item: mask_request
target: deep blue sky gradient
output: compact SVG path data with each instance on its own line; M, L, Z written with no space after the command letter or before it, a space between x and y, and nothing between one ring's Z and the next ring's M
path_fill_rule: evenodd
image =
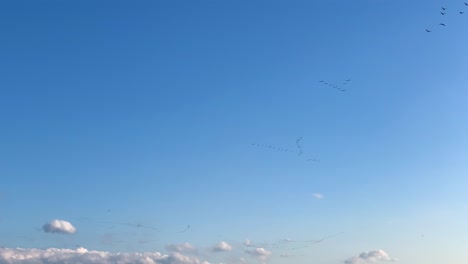
M222 240L276 241L283 238L314 239L340 232L344 233L315 248L300 250L304 256L289 260L272 256L274 263L342 263L343 259L366 250L382 247L405 264L465 263L468 235L466 205L468 130L468 51L468 17L456 14L455 10L464 8L463 2L358 0L354 1L104 1L3 1L0 5L0 168L2 197L0 201L0 245L7 247L72 247L78 244L97 250L120 251L164 250L166 244L187 241L195 245L208 246ZM74 236L55 236L37 231L45 222L56 218L70 220L79 230ZM291 153L283 153L251 146L256 143L295 149L295 139L303 136L304 154L319 158L321 163L309 163ZM104 221L140 223L164 230L160 233L135 228L84 221L79 218L92 218ZM319 85L318 81L341 82L352 79L345 93ZM122 241L109 245L101 241L107 233ZM450 12L443 18L439 13L441 5L448 6ZM326 199L314 199L312 193L323 193ZM138 244L138 239L150 239L152 243ZM176 233L190 224L190 232ZM436 26L441 22L447 23L446 29Z

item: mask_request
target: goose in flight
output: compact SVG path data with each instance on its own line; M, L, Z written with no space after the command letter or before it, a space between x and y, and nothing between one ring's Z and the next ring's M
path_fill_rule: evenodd
M458 13L463 14L466 12L461 11Z
M180 233L184 233L190 229L190 225L188 225L184 230L177 232Z
M441 12L442 15L445 15L447 13L445 12Z
M465 4L464 2L465 6L468 6L468 3L465 2Z
M448 8L443 7L442 8L444 11Z
M426 32L433 32L430 30L426 29Z
M446 25L443 23L438 24L445 27Z

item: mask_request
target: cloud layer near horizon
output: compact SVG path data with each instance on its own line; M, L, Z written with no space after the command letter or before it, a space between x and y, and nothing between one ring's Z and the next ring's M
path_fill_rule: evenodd
M85 248L71 249L62 249L52 248L43 250L39 249L7 248L0 248L0 264L79 264L83 263L92 264L171 264L210 264L206 261L202 261L195 257L184 255L178 252L174 252L168 255L164 255L158 252L132 253L112 253L101 251L89 251Z

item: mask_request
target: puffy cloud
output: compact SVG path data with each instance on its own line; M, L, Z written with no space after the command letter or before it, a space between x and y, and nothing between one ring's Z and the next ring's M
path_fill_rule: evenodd
M225 252L230 251L232 250L232 246L226 242L224 241L223 241L219 243L212 248L212 251L215 252Z
M391 258L385 251L378 249L380 250L373 250L368 252L364 252L362 253L358 256L352 257L344 261L345 264L357 264L370 263L374 263L382 261L397 261L397 259Z
M44 249L0 248L0 263L5 264L79 264L83 263L92 264L175 264L211 264L206 261L202 261L197 258L183 255L177 252L168 255L164 255L158 252L134 253L117 253L113 254L108 252L100 251L89 251L85 248L71 249L58 249L56 248Z
M76 229L70 222L62 220L55 219L48 223L44 224L42 228L45 231L43 232L52 233L71 234L75 233Z
M324 195L320 193L314 193L313 196L314 198L319 199L324 199Z
M256 249L249 250L245 250L245 254L246 253L254 257L263 262L266 262L271 254L272 253L264 248L254 248Z
M169 257L156 263L167 264L209 264L209 262L205 261L201 262L198 258L191 256L187 256L182 254L178 252L173 252Z

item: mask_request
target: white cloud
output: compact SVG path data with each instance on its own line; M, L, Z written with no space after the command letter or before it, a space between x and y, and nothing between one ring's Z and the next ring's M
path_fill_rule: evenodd
M264 248L254 248L256 249L249 250L245 250L245 254L246 253L254 257L263 262L266 262L271 254L272 253Z
M319 199L324 199L325 198L323 194L319 193L314 193L313 196L314 198Z
M173 252L168 258L159 262L155 262L157 263L166 264L209 264L209 262L205 261L201 262L198 258L191 256L187 256L182 254L178 252Z
M378 249L380 250L375 250L361 253L359 256L352 257L344 261L345 264L359 264L370 263L374 263L382 261L397 261L397 259L391 258L385 251Z
M42 228L45 231L43 232L52 233L72 234L76 232L76 229L70 222L62 220L55 219L48 223L44 224Z
M175 252L168 255L164 255L158 252L134 253L117 253L113 254L108 252L100 251L89 251L85 248L71 249L62 249L52 248L43 250L43 249L0 248L0 263L11 264L80 264L84 263L91 264L170 264L211 264L206 261L202 261L197 258L183 255L181 253Z
M230 251L232 250L232 246L227 243L228 242L223 241L219 243L212 248L212 251L215 252L225 252Z

